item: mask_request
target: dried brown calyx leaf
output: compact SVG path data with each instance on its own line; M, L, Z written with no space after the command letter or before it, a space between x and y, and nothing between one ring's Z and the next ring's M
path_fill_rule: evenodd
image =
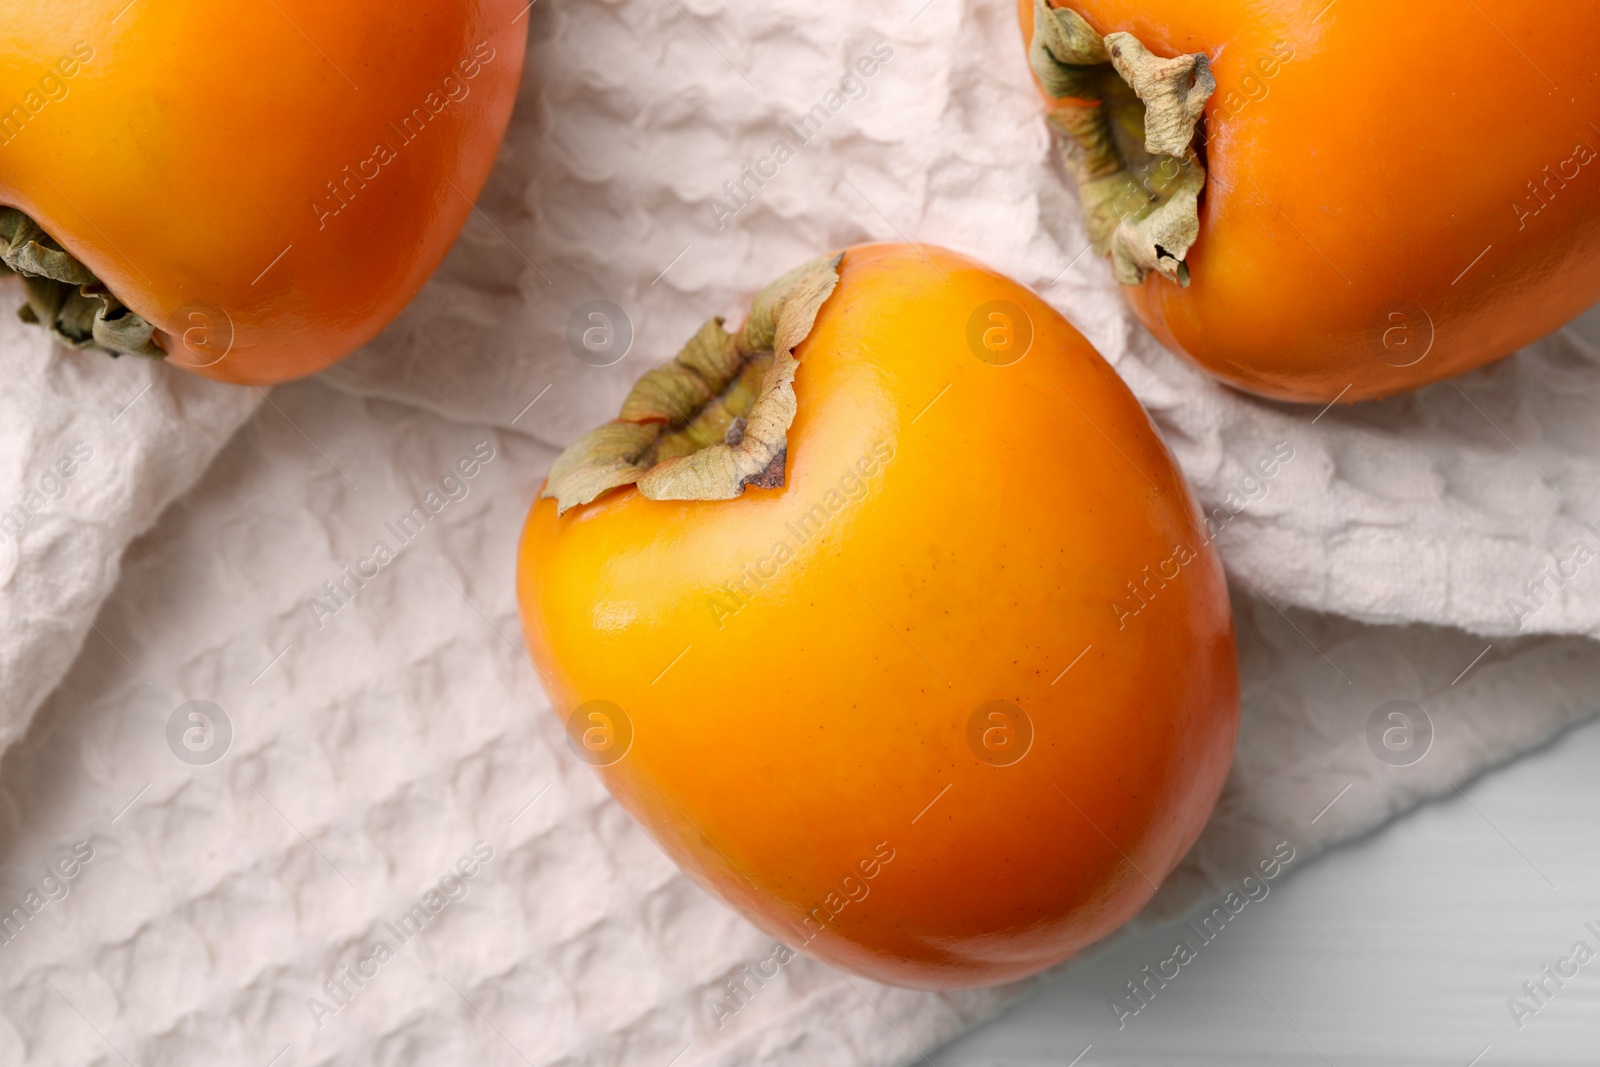
M0 274L14 274L21 277L28 300L18 311L23 321L46 328L58 342L77 349L99 349L113 355L125 354L161 358L167 354L154 343L154 326L121 303L86 266L68 253L27 215L13 208L0 207Z
M1077 183L1092 248L1111 258L1114 274L1122 284L1140 284L1152 270L1184 287L1190 282L1185 257L1199 235L1198 198L1207 177L1193 146L1196 126L1217 84L1204 54L1156 57L1131 33L1113 33L1101 38L1081 15L1067 8L1052 8L1046 0L1035 0L1034 32L1029 61L1048 94L1066 101L1047 116L1063 137L1063 161Z
M798 364L792 350L810 334L821 306L837 285L842 253L811 261L785 274L757 295L745 326L731 335L720 318L709 319L670 362L643 375L625 400L618 418L584 435L555 461L541 496L555 498L559 515L612 489L632 484L651 500L724 500L739 497L746 486L777 487L783 484L788 432L798 407L792 384Z

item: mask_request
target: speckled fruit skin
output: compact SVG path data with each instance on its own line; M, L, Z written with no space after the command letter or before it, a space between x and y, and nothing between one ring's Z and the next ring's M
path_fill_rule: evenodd
M1515 0L1417 0L1403 4L1328 4L1328 0L1055 0L1084 16L1098 32L1130 31L1158 55L1204 52L1219 83L1205 114L1208 184L1202 198L1200 238L1187 257L1193 282L1186 290L1156 276L1124 291L1139 317L1166 345L1237 387L1274 398L1312 403L1349 402L1399 393L1479 367L1550 333L1600 299L1600 128L1600 82L1593 43L1600 35L1600 1L1533 4ZM1018 0L1025 38L1032 39L1032 0Z
M260 385L298 378L330 365L373 337L408 303L445 256L486 180L511 113L527 47L523 0L419 0L396 9L357 0L282 0L236 3L213 0L8 0L0 12L0 201L31 216L137 313L156 325L170 364L219 380Z
M722 502L653 502L628 487L558 517L549 498L532 507L520 548L518 591L529 648L563 721L587 701L609 700L632 722L631 748L600 771L608 788L693 877L775 937L833 964L890 984L936 988L1000 983L1042 970L1110 932L1136 912L1194 841L1218 797L1232 754L1239 709L1234 637L1224 576L1178 470L1135 398L1089 344L1055 311L1023 287L949 251L871 244L846 251L839 283L798 354L798 414L789 437L786 485ZM1002 300L1033 324L1031 348L1008 366L979 359L968 339L975 311ZM969 743L973 713L993 699L1020 705L1033 725L1033 742L1021 759L1003 766L992 754L1006 737Z

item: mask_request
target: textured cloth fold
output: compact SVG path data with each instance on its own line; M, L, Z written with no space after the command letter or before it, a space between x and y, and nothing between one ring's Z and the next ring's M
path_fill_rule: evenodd
M1222 803L1199 843L1135 925L1178 914L1226 890L1285 840L1307 858L1548 739L1600 706L1600 569L1578 545L1600 550L1600 330L1578 323L1495 367L1394 400L1322 412L1252 399L1215 384L1142 331L1088 244L1046 132L1010 4L940 0L892 11L845 3L607 0L529 8L533 53L508 141L475 215L440 272L391 330L321 379L264 393L205 382L154 364L58 352L0 308L0 348L11 370L0 403L0 748L0 909L25 908L0 939L0 1063L329 1064L887 1065L909 1063L1024 992L1026 986L938 995L883 988L798 957L729 1012L728 983L773 954L772 943L681 875L568 752L521 643L511 574L520 522L558 448L613 415L639 372L668 358L711 313L735 318L761 284L814 255L866 238L948 244L1032 285L1081 328L1143 400L1195 488L1232 577L1246 695L1238 755ZM1376 743L1397 706L1427 754L1407 764ZM62 896L48 887L81 842L90 852ZM581 346L598 310L616 351Z

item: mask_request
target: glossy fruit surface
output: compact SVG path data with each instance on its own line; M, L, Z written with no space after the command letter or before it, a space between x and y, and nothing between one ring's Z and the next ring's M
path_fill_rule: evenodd
M422 0L403 9L344 0L218 3L213 0L16 0L0 10L0 199L30 216L133 310L156 325L171 362L216 379L254 383L280 382L322 369L369 339L399 312L442 260L487 176L511 110L523 62L527 25L517 0Z
M1592 43L1600 32L1600 2L1528 4L1510 0L1329 5L1326 0L1074 0L1067 4L1102 34L1126 30L1162 56L1205 52L1219 84L1205 111L1203 151L1209 176L1201 204L1199 241L1187 255L1192 282L1187 290L1153 276L1126 292L1139 317L1165 343L1232 384L1271 397L1320 403L1386 396L1479 367L1552 331L1600 299L1600 134L1600 89ZM1032 39L1033 6L1019 3L1025 35Z
M690 874L778 939L832 963L898 985L941 987L996 983L1038 971L1111 931L1135 912L1196 838L1218 795L1231 758L1239 710L1234 641L1225 579L1179 473L1139 404L1107 364L1059 314L1022 286L939 248L869 244L845 252L839 283L796 352L798 413L788 436L786 485L722 501L656 501L622 488L558 516L551 498L532 508L520 547L518 591L529 646L574 750L599 768L608 788Z

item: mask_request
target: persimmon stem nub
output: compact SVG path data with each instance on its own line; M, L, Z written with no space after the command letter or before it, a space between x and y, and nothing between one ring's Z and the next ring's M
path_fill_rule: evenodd
M1110 256L1115 276L1122 284L1139 285L1152 270L1185 287L1190 282L1185 257L1199 235L1198 198L1207 176L1193 148L1195 129L1217 84L1204 53L1167 58L1155 56L1132 34L1120 32L1100 37L1082 16L1068 8L1052 8L1047 0L1035 0L1034 32L1029 61L1046 92L1061 103L1048 116L1052 126L1063 134L1063 161L1078 185L1088 235L1096 252Z
M154 343L154 325L129 309L101 283L99 279L23 212L0 206L0 274L14 274L21 277L28 300L19 310L21 320L47 329L58 342L77 349L98 349L115 356L124 354L160 358L167 354Z
M558 515L622 486L636 485L641 495L652 500L727 500L740 496L747 485L771 488L783 486L788 431L798 407L792 384L798 364L792 350L809 335L822 304L837 285L842 254L814 260L784 275L757 295L745 326L735 335L725 330L722 318L709 319L671 361L642 375L624 401L618 418L584 435L554 461L542 496L556 499Z

